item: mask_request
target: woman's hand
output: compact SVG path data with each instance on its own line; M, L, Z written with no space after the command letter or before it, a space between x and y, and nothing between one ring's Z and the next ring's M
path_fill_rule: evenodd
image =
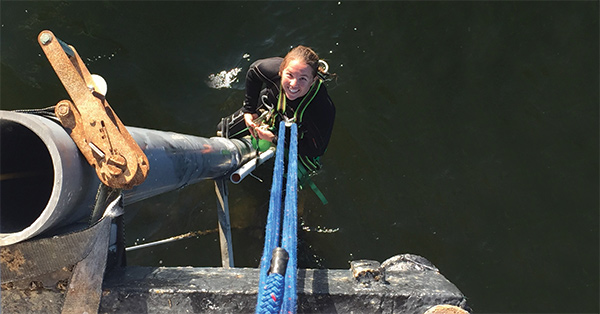
M275 136L271 131L269 131L267 125L258 126L254 121L258 116L258 114L245 113L244 118L245 122L248 127L250 133L253 137L266 140L272 142Z
M258 127L254 129L255 133L256 133L258 138L266 140L272 143L275 136L271 131L269 131L267 126L265 124L264 126Z
M255 120L258 116L258 114L245 113L244 116L245 123L248 128L250 133L253 137L257 137L255 130L255 129L259 126L254 123L254 118Z

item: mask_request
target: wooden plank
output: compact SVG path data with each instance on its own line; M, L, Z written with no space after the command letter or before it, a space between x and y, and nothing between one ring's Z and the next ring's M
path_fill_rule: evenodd
M76 265L69 283L62 311L63 314L97 313L98 312L102 291L102 284L106 266L111 224L111 217L106 217L98 223L101 224L96 241L92 250L85 258Z

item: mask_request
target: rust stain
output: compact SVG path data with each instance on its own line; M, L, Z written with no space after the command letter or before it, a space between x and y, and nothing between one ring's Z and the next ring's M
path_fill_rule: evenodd
M20 275L22 272L22 267L26 261L21 251L17 249L13 252L8 248L4 247L0 249L0 262L6 265L10 271L16 272Z

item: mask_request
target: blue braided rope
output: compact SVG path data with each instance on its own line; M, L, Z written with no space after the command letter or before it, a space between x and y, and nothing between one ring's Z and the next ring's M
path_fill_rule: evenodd
M262 308L262 296L265 292L265 287L273 249L279 245L280 226L281 214L281 198L283 181L284 161L285 123L282 121L279 126L279 139L277 145L276 154L270 198L269 209L265 234L265 241L260 266L260 273L256 313Z
M279 313L282 304L283 296L283 289L285 284L284 279L286 278L282 275L277 273L271 273L267 278L267 280L264 292L261 296L261 307L259 308L260 314L270 314Z
M298 160L297 156L298 146L297 126L294 122L291 127L286 189L282 237L282 248L288 252L289 258L285 275L285 283L283 304L282 309L282 313L296 313L297 307L297 292L296 288L297 272L297 191L298 183L297 176Z

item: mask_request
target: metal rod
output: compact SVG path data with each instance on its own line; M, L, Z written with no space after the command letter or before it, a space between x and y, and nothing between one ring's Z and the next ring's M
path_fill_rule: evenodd
M165 239L159 240L138 245L136 245L125 248L125 251L131 251L155 246L167 243L173 242L192 237L204 235L216 232L219 230L217 228L209 230L201 231L194 231L183 234Z
M217 197L217 211L219 223L219 233L221 252L222 266L225 268L234 268L234 261L232 243L231 227L230 222L228 200L228 191L225 179L217 179L215 182L215 189Z
M230 181L235 184L239 183L254 170L260 165L275 155L275 148L266 151L262 153L258 156L246 163L241 167L235 171L230 175Z

